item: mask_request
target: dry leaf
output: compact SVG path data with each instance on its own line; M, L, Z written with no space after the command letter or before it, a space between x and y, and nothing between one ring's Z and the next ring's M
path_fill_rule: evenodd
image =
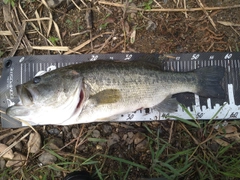
M218 128L218 132L223 133L224 133L228 134L237 132L237 128L236 127L231 125L228 125L221 128Z
M231 145L229 143L221 139L216 138L216 139L213 140L216 142L220 145L225 147Z
M4 153L2 157L4 158L11 159L15 156L14 155L12 149L10 149ZM8 146L4 144L0 143L0 153L3 153L5 150L6 148L7 150Z
M224 135L225 138L229 138L236 141L240 141L240 138L239 133L234 133L232 134L228 134Z
M136 29L134 29L131 34L130 37L130 42L132 45L135 41L136 37Z
M225 21L216 21L219 23L226 26L240 26L240 24L236 24L231 22Z
M29 152L31 153L35 153L40 150L41 146L41 135L40 137L39 133L35 132L33 133L31 133L29 139L28 144L27 144Z
M6 166L7 167L12 167L10 166L19 167L23 165L24 165L27 159L27 157L19 153L15 152L14 155L13 159L7 161Z

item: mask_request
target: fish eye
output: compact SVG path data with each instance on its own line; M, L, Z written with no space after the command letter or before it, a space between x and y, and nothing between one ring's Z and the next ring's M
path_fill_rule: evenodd
M39 76L33 78L33 83L36 84L40 82L41 81L41 77Z

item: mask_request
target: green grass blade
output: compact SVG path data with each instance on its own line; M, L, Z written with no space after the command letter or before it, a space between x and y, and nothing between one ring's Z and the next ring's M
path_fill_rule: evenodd
M132 167L133 166L129 166L126 173L125 174L123 178L125 180L127 180L129 173Z
M198 126L197 124L192 122L191 120L187 120L176 116L167 116L167 118L173 118L179 121L194 127L197 128L199 128L199 124Z
M106 139L94 138L87 138L88 141L95 142L107 142L107 140Z
M168 180L172 179L169 175L161 170L160 165L159 167L155 166L157 167L154 167L154 170L159 173L159 174L167 179L170 179Z
M96 172L98 176L99 179L102 180L103 180L102 174L99 169L96 165L94 165L96 170Z
M103 154L99 154L99 155L113 160L127 164L138 168L146 170L148 168L144 166L130 161L120 158L116 157Z

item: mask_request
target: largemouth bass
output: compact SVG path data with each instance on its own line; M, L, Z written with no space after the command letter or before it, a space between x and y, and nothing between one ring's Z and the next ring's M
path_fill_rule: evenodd
M221 98L226 96L221 85L221 81L224 75L224 68L217 66L200 68L190 72L178 73L180 72L165 72L157 65L146 62L138 61L126 61L98 60L91 62L86 62L57 69L38 77L34 77L32 81L16 86L20 101L18 104L8 108L6 112L9 116L36 124L57 124L61 125L105 121L112 120L122 114L132 112L144 108L154 108L162 112L174 112L177 108L178 103L175 98L171 98L173 94L185 92L191 92L206 97L210 97Z

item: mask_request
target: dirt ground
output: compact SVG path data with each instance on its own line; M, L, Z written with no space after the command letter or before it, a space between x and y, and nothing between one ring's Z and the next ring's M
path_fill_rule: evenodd
M80 1L78 7L69 5L65 2L54 8L49 9L39 0L24 0L15 2L15 8L0 2L0 31L8 31L12 35L0 35L0 52L1 58L20 55L58 54L91 53L113 53L126 52L165 53L208 52L239 51L240 43L240 4L238 0L163 0L119 1L115 0L109 1ZM188 149L197 147L196 141L200 144L193 153L191 165L172 179L190 179L194 178L201 179L199 174L208 172L211 168L197 160L199 153L205 157L212 157L205 161L210 164L219 163L221 171L228 166L221 166L216 154L222 146L212 140L206 141L214 131L212 126L208 126L205 122L201 122L202 128L197 129L179 122L163 121L164 122L122 123L94 123L82 125L66 126L40 126L36 128L41 137L42 146L46 147L49 142L54 141L58 146L55 150L61 157L73 162L75 154L88 159L95 154L102 154L92 159L101 164L77 165L73 163L69 166L61 164L53 167L45 166L57 180L73 170L84 169L94 174L97 180L100 176L95 169L100 170L103 179L122 179L127 174L126 179L138 179L142 177L155 177L164 176L164 174L154 170L152 151L159 149L159 144L163 145L166 141L167 146L160 158L163 162L169 160L172 154L181 153L172 161L176 169L184 165ZM27 166L23 171L1 168L2 173L5 172L4 177L28 179L31 166L40 170L38 157L44 152L43 148L37 153L29 156ZM106 157L107 155L127 160L147 167L146 169L132 165L130 169L121 162ZM238 157L239 147L236 142L232 147L225 152L224 156ZM13 147L14 151L27 155L27 147L28 137L21 142L22 148ZM44 50L44 46L68 47L68 51L58 51ZM26 24L22 41L16 46L21 29L26 19L31 19ZM8 144L18 133L1 138L1 143ZM225 179L223 174L219 174L213 170L212 179ZM38 170L35 175L40 179L45 179ZM1 129L1 136L12 131ZM24 129L19 137L27 133L30 129ZM234 121L234 127L238 130L238 122ZM169 168L165 173L171 174L173 169ZM36 45L43 48L36 50ZM33 20L39 17L45 19ZM226 140L229 144L233 140ZM14 175L9 175L14 170ZM49 18L53 18L54 24ZM48 175L46 179L52 179ZM62 159L60 158L55 163Z

